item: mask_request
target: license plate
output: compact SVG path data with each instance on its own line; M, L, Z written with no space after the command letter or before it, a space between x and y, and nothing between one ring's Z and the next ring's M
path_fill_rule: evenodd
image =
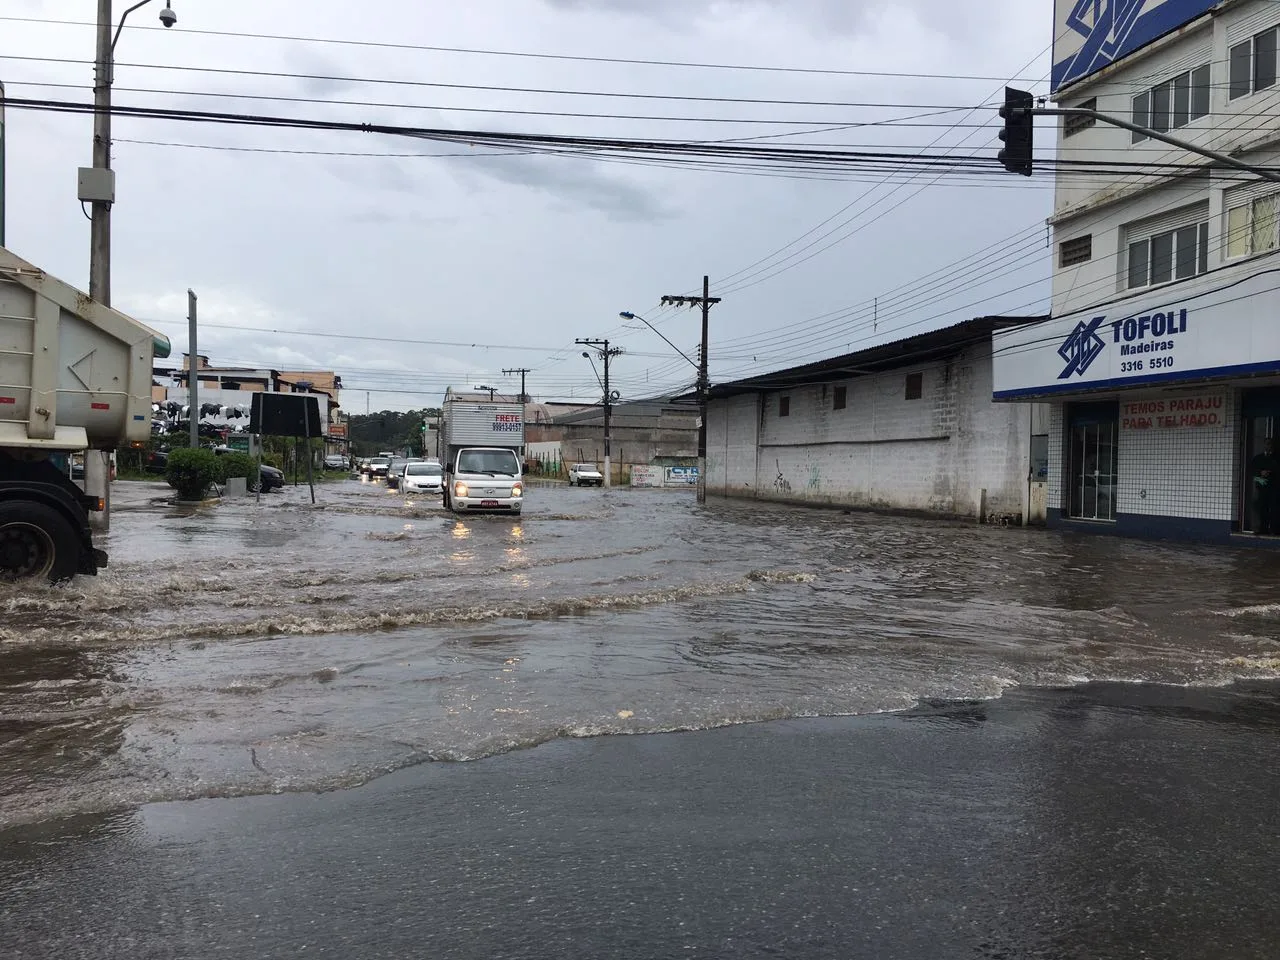
M498 507L500 503L496 500L481 500L481 507Z

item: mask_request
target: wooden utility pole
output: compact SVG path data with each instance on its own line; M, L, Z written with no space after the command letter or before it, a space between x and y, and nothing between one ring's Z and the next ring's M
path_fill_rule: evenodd
M526 394L526 376L533 371L528 368L512 368L508 369L503 369L502 374L506 376L520 375L521 379L520 399L522 404L528 402L528 398Z
M671 295L661 297L661 304L668 306L701 306L702 329L698 376L699 420L698 449L698 475L697 502L705 502L706 492L707 416L709 386L708 363L709 319L710 306L721 302L721 298L709 296L709 277L704 275L702 296Z

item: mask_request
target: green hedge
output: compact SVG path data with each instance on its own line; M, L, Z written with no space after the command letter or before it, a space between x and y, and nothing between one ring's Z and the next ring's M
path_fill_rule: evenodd
M228 479L239 477L245 478L249 487L253 487L253 480L257 475L257 466L253 457L241 452L228 452L217 457L222 469L218 482L225 483Z
M210 450L204 449L178 448L170 451L166 469L166 478L170 486L177 490L180 500L202 500L211 483L221 482L224 469L219 457Z

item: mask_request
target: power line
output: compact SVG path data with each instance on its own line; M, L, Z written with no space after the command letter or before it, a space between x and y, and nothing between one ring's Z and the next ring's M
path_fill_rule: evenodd
M627 65L633 65L829 76L878 77L901 79L933 79L955 81L1044 82L1015 77L1011 79L992 76L953 74L874 71L827 68L720 63L592 56L386 42L185 28L180 32L185 35L208 36L336 45L369 48L578 62ZM93 22L26 17L0 16L0 21L55 25L95 27ZM163 28L126 24L125 29L162 32Z

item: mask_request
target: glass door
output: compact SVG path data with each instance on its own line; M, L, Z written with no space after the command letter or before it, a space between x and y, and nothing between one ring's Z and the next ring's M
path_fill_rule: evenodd
M1072 519L1114 521L1118 464L1118 424L1112 420L1098 422L1073 422L1069 430L1068 473L1070 496L1069 515Z
M1243 450L1241 477L1240 528L1242 532L1270 535L1280 532L1280 515L1272 508L1276 498L1276 485L1280 485L1280 475L1272 468L1280 468L1280 462L1276 461L1273 445L1275 417L1268 415L1246 416L1244 423Z

